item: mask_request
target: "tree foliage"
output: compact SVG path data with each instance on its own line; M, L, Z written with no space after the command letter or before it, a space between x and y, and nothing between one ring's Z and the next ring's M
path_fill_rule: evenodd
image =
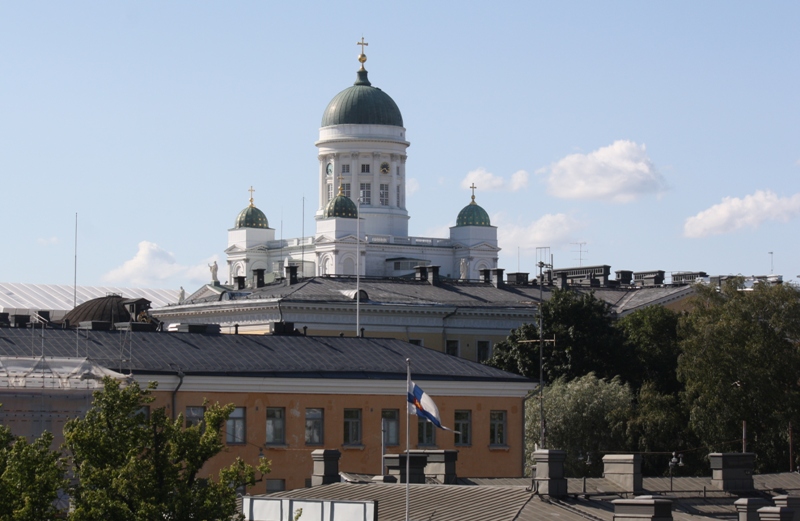
M0 425L0 521L44 521L58 518L59 513L54 504L60 490L65 490L67 483L65 476L65 464L59 452L51 450L53 434L46 432L31 443L24 437L14 437L8 428Z
M572 379L594 372L599 378L610 378L619 375L626 377L629 372L629 357L620 332L614 327L614 316L609 305L595 296L593 292L581 293L569 290L554 290L550 299L542 304L544 339L555 339L555 343L545 341L543 366L545 381L550 382L558 378ZM539 340L538 325L525 324L512 332L506 341L500 342L495 346L493 356L487 364L535 379L539 379L539 343L525 343L520 341Z
M648 381L652 390L662 393L675 395L681 388L677 375L677 366L680 349L678 339L678 330L679 314L661 306L649 306L621 318L616 324L627 346L625 353L632 355L631 383L637 390Z
M73 509L69 518L75 521L116 520L120 521L169 520L207 520L230 519L235 512L236 488L255 483L255 469L238 459L230 466L221 471L218 480L200 479L198 474L204 463L224 449L220 431L235 406L214 404L207 407L203 424L184 428L182 415L172 421L162 408L155 409L150 416L141 411L141 406L152 401L150 393L154 385L144 389L134 382L124 388L117 380L106 378L102 390L95 392L93 405L84 418L71 420L65 427L65 445L71 454L77 484L72 488ZM268 463L262 459L258 471L269 472Z
M627 422L633 411L633 391L617 377L607 381L590 373L581 377L570 380L559 378L544 389L544 401L546 448L567 450L566 470L569 476L599 476L602 472L602 455L609 451L619 451L628 449ZM526 421L527 443L526 451L531 452L539 438L540 413L538 400L527 401Z
M757 453L759 468L764 471L786 470L788 458L788 429L790 420L795 426L800 425L800 308L800 290L790 285L758 285L751 291L742 291L741 280L733 280L718 290L713 287L698 287L693 310L681 320L681 354L679 359L678 374L685 387L685 399L689 410L690 426L704 443L718 450L730 450L736 446L729 443L740 438L743 419L747 423L749 449Z

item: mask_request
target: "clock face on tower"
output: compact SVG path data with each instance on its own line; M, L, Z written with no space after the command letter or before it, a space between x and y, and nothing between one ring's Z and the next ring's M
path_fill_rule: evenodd
M380 166L380 172L384 174L388 174L390 171L390 166L387 162L383 162Z
M328 163L326 169L327 176L331 176L333 173L333 165L332 163Z

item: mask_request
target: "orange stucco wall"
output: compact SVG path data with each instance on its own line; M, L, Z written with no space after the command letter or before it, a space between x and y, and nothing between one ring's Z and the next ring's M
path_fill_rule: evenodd
M215 476L238 455L251 464L256 464L260 451L272 462L272 472L267 478L285 480L286 489L302 488L312 473L311 451L319 448L341 450L340 471L378 475L381 471L381 410L386 409L400 409L400 446L387 447L387 453L399 453L405 449L406 420L410 418L405 413L405 396L360 395L225 393L179 391L175 401L178 413L184 412L186 407L202 405L205 399L211 402L233 403L240 407L246 407L246 443L242 445L229 445L226 451L212 459L203 470L203 474ZM509 477L522 475L522 398L433 396L445 426L453 427L455 410L472 410L472 442L470 446L455 446L453 432L436 430L436 446L417 446L417 417L411 417L411 448L440 449L458 449L457 475L461 477ZM279 447L266 447L266 407L284 407L286 414L286 445ZM343 446L344 421L343 410L353 408L362 410L362 447L355 448ZM324 445L305 445L305 408L324 408ZM489 447L489 415L492 410L506 410L507 445L503 447ZM153 407L171 407L171 393L156 391ZM251 489L251 493L263 493L267 488L263 482Z

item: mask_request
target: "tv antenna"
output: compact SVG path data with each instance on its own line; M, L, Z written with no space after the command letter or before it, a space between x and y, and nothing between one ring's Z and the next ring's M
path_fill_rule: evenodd
M774 274L774 252L771 251L767 253L770 255L770 275Z
M588 252L588 250L584 250L583 247L588 243L584 242L576 242L574 243L569 243L575 245L576 245L580 248L576 251L579 255L579 256L577 260L579 261L579 267L582 267L583 258L583 254ZM574 249L573 252L576 252Z

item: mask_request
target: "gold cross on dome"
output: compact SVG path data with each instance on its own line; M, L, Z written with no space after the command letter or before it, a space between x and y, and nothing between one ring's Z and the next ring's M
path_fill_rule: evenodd
M250 206L253 206L253 192L255 192L255 189L251 186L248 191L250 192Z
M364 41L364 37L362 35L361 42L357 42L357 45L359 45L362 47L361 52L361 54L364 54L364 47L369 45L368 43Z
M471 186L469 187L472 191L472 196L471 196L473 203L475 199L475 189L477 188L473 182Z

